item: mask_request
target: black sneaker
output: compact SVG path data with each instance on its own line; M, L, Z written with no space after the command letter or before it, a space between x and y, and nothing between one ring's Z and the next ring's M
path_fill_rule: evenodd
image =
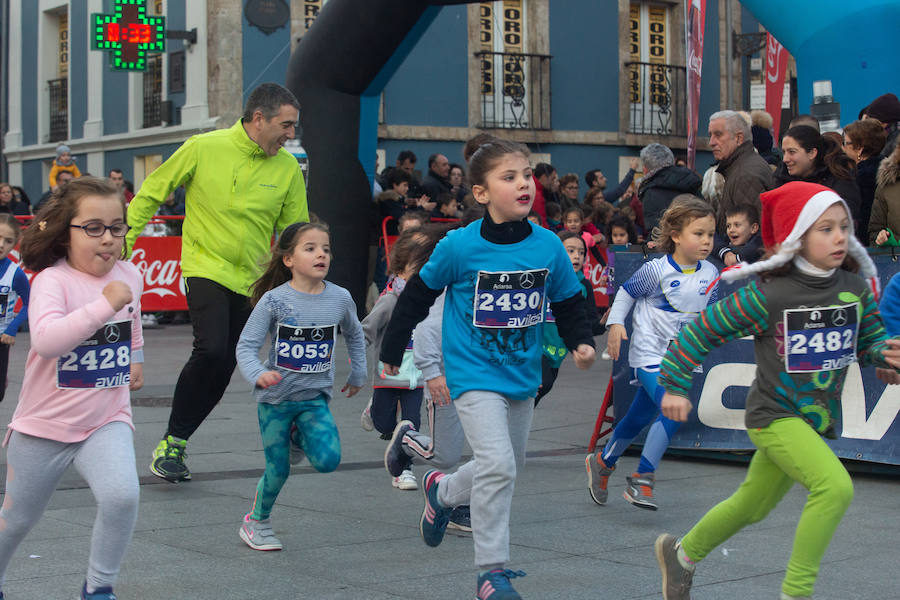
M461 505L452 510L448 524L448 529L453 529L466 532L472 532L470 510L469 505Z
M392 477L399 477L404 471L408 469L412 462L411 458L407 456L402 447L404 435L409 431L414 429L412 422L406 420L402 420L396 425L389 443L386 448L384 456L384 464L387 471Z
M159 442L153 454L153 459L150 466L151 472L161 478L174 483L191 479L191 474L184 461L185 456L186 440L176 440L172 435L168 435Z

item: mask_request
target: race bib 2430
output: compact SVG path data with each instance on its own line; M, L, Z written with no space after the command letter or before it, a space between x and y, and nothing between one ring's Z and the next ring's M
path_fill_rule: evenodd
M489 328L518 328L527 327L544 322L545 287L548 269L522 271L496 272L479 271L476 285L473 318L473 323L476 327Z

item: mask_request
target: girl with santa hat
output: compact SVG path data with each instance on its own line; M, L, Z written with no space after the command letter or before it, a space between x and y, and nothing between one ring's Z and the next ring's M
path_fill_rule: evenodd
M817 184L794 181L761 195L763 243L774 252L764 261L727 268L720 277L729 282L756 274L760 277L705 311L679 334L661 364L660 381L666 390L661 411L672 420L685 421L692 407L688 395L693 371L713 347L753 334L757 368L756 377L747 395L745 423L751 440L756 447L745 481L732 496L714 507L680 540L669 534L659 535L654 548L662 572L664 600L688 600L695 564L744 527L763 519L797 481L810 491L799 522L782 587L782 600L811 597L822 557L854 494L850 475L822 438L835 438L843 384L850 363L900 370L900 339L888 339L877 306L878 282L875 266L853 233L852 219L846 203L833 190Z

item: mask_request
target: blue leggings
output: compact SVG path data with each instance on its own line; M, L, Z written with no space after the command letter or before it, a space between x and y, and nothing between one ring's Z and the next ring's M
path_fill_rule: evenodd
M639 473L654 473L669 444L671 437L677 430L680 424L665 417L659 412L661 401L665 391L658 381L659 370L657 365L634 369L640 386L630 407L625 416L616 426L609 441L605 447L601 456L605 464L612 467L643 428L656 418L647 435L638 470Z
M290 440L292 423L297 425L297 442L303 448L311 465L319 472L330 472L335 470L340 463L341 453L339 434L325 397L321 395L311 400L295 401L285 401L278 404L258 402L258 416L266 463L265 472L258 483L252 507L251 518L257 521L268 518L279 493L290 473Z

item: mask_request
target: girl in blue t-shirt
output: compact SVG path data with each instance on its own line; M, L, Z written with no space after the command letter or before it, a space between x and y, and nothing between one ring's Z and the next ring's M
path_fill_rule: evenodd
M387 373L396 373L413 327L427 316L429 307L446 287L442 342L448 387L474 458L451 475L432 470L422 478L425 503L419 527L425 542L432 547L441 543L453 507L470 504L477 570L476 598L515 597L509 579L525 573L504 569L509 557L509 514L517 469L522 467L533 411L533 398L540 383L541 336L545 301L549 300L561 336L579 368L588 368L594 360L593 339L584 315L582 290L564 247L554 233L526 221L536 193L526 147L510 142L494 139L478 147L470 159L469 172L474 198L487 209L484 218L451 232L440 242L419 274L411 278L401 294L384 337L380 356Z
M12 214L0 213L0 332L0 392L1 402L6 392L9 355L10 348L15 342L17 333L21 325L27 318L27 308L29 300L30 285L27 276L21 268L9 258L9 253L17 244L21 236L21 230L18 222ZM22 299L22 309L17 313L13 313L18 299Z

